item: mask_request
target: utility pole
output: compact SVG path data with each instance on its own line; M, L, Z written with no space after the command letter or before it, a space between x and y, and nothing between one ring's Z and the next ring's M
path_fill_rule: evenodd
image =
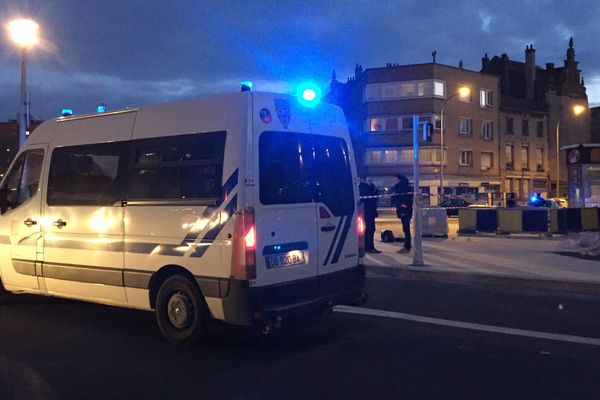
M414 183L413 194L413 218L414 216L413 263L414 266L423 266L422 242L421 233L422 232L421 221L422 217L420 204L421 198L420 190L419 161L419 137L418 133L419 129L419 124L423 124L423 132L425 139L427 136L428 122L419 122L419 119L417 115L413 115L413 151L414 155L413 160L413 179Z

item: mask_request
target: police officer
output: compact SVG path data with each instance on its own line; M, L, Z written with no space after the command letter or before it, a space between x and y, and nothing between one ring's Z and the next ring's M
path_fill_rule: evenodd
M393 186L392 191L394 194L392 197L392 205L396 207L397 216L400 220L405 238L404 243L404 247L397 252L399 253L406 253L410 252L412 245L410 229L410 222L412 217L413 207L413 197L410 191L410 187L408 179L402 175L396 175L397 183Z
M378 217L377 210L377 190L370 178L362 178L359 187L359 191L364 209L365 235L365 251L368 253L372 253L376 254L382 252L374 248L375 218Z

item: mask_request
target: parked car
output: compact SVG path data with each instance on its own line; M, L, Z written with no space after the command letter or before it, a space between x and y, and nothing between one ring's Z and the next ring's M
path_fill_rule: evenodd
M472 204L461 198L450 198L442 201L438 206L446 208L446 212L448 216L457 216L459 208L465 208L470 206Z
M558 207L555 208L568 208L568 203L567 199L563 198L550 198L549 200L556 202L558 206Z

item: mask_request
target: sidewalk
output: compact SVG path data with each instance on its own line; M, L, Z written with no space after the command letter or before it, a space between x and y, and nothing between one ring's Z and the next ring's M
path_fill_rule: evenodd
M456 282L487 283L536 288L600 294L600 261L577 258L577 247L572 243L578 239L579 234L549 237L524 234L506 236L496 235L450 236L450 238L423 238L423 255L425 266L421 267L412 266L412 252L408 254L399 254L395 252L402 246L402 242L390 243L376 242L376 247L382 254L367 254L364 262L369 273L391 275L409 279L426 279Z

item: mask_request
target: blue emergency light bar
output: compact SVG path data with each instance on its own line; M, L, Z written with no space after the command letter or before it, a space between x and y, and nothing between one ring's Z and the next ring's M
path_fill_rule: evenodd
M65 108L61 110L61 116L65 117L68 116L72 116L73 114L73 110L69 108Z
M312 108L317 106L321 102L322 93L320 87L312 81L307 81L298 86L297 91L297 97L300 103L304 106L308 108Z

